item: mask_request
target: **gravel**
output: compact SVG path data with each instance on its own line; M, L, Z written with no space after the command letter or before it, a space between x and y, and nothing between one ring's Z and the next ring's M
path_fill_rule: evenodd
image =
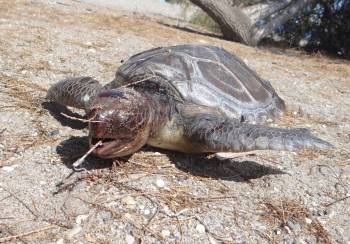
M133 13L118 8L75 1L18 0L1 2L0 7L0 153L0 241L39 243L173 243L177 242L188 243L346 243L350 241L349 206L350 152L350 62L318 55L306 55L294 50L282 50L275 48L252 48L220 39L177 29L173 19L153 15ZM87 151L87 130L84 124L62 118L57 111L70 112L46 103L44 99L47 87L59 80L71 76L90 75L104 83L113 79L116 70L123 60L141 51L160 46L168 46L182 43L197 43L218 45L240 56L265 79L269 79L289 108L288 113L276 124L287 127L308 127L317 135L335 145L337 149L325 151L279 152L268 151L227 159L228 155L218 158L182 154L145 147L127 160L104 160L89 156L84 164L88 171L71 175L71 164ZM72 110L76 117L82 111ZM67 184L60 185L63 179Z

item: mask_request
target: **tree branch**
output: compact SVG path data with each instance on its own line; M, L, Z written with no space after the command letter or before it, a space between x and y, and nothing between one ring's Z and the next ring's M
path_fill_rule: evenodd
M253 23L255 23L259 20L265 19L267 17L285 8L292 3L292 0L284 0L282 1L277 1L279 2L273 1L269 1L265 3L260 3L249 6L242 9L243 12L250 18Z

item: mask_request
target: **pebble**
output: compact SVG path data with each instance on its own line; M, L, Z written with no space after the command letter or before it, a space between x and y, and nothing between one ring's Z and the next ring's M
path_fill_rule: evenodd
M57 129L55 130L54 130L50 132L50 136L54 136L59 134L60 132L61 131Z
M161 231L161 234L163 238L169 237L171 233L170 232L169 230L165 229Z
M80 225L82 222L83 221L87 219L88 217L88 215L78 215L75 220L76 224Z
M301 228L300 224L292 222L293 221L288 220L287 222L287 226L294 232L300 231L301 229Z
M135 206L136 202L134 198L130 196L127 196L121 199L122 203L126 204L126 207L129 208L133 208Z
M80 232L81 232L82 228L82 227L78 225L77 224L74 228L69 231L68 232L66 237L68 238L66 239L71 239Z
M276 235L280 235L281 234L281 230L278 229L274 231Z
M150 210L149 209L145 209L144 212L145 215L149 215L150 214Z
M211 244L218 244L218 243L214 238L214 236L213 238L210 234L208 237L208 238Z
M127 244L133 244L135 242L135 238L131 235L128 234L128 236L127 234L125 240Z
M100 216L103 221L105 222L111 219L112 219L112 213L107 211L102 211L101 213L100 211Z
M196 229L198 233L202 233L202 234L206 232L205 227L205 226L201 224L197 224Z
M305 218L305 222L308 224L311 224L312 222L313 221L309 218Z
M162 188L165 186L165 182L161 179L157 179L156 184L157 187Z
M64 239L60 238L62 239L57 240L56 243L57 244L64 244Z
M3 169L2 170L6 171L8 173L13 171L14 169L14 167L9 166L5 166L1 168Z

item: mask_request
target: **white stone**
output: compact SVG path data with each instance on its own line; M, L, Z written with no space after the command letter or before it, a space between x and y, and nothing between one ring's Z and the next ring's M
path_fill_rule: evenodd
M88 215L78 215L76 218L75 223L76 221L76 224L80 225L82 222L83 221L87 219L88 217Z
M64 244L64 239L62 238L58 240L57 239L56 244Z
M198 233L202 233L202 234L206 232L205 227L205 226L201 224L197 224L196 229Z
M125 240L127 244L133 244L135 242L135 238L131 235L127 234L129 235L126 235Z
M311 224L312 222L313 221L309 218L305 218L305 222L308 224Z
M78 225L77 224L74 228L67 232L67 239L71 239L76 235L81 232L82 228L82 227Z
M145 215L149 215L150 214L150 210L149 209L145 209L144 212Z
M136 202L134 198L130 196L127 196L121 199L122 203L126 204L126 207L129 208L133 208L135 206Z
M14 167L9 166L5 166L1 168L3 169L2 170L6 171L8 173L13 171L14 169Z
M171 234L169 230L165 229L161 231L162 238L163 236L165 238L170 236L170 234Z
M165 182L161 179L157 179L156 184L157 187L162 188L165 186Z

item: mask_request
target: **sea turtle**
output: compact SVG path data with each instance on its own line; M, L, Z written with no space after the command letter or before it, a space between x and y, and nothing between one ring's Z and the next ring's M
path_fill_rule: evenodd
M55 84L48 90L47 99L64 105L85 109L89 123L89 141L95 155L104 158L120 157L134 153L146 144L156 147L188 153L233 152L241 152L255 150L296 150L306 148L314 149L333 147L329 143L314 136L306 129L298 128L290 129L269 127L263 124L281 115L285 109L284 101L278 96L269 82L261 78L253 71L237 56L219 47L207 45L177 45L177 46L157 48L134 55L120 66L113 81L104 86L92 78L84 77L66 79ZM94 147L98 141L99 145Z

